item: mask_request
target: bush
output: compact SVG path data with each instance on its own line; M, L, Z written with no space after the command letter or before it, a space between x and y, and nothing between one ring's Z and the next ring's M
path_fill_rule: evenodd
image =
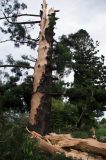
M12 118L10 121L9 117L2 115L0 115L0 151L0 160L43 160L70 160L70 158L67 158L62 155L51 155L47 153L40 151L37 146L39 144L33 139L31 139L25 128L26 126L26 117L24 114L21 116L19 116L20 118L13 120Z
M78 130L80 131L77 130L75 131L73 131L72 134L74 138L88 138L89 137L89 133L86 131L84 131L80 130L82 131Z

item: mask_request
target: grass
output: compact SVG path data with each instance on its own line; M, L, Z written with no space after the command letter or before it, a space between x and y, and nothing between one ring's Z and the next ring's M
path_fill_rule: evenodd
M92 134L91 133L90 131L79 130L79 132L77 129L75 132L74 130L72 134L74 138L90 138ZM106 142L106 126L100 126L100 127L96 129L96 136L98 140L104 139L104 142Z

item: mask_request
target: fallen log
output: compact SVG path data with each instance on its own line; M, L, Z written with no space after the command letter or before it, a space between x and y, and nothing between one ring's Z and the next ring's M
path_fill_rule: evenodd
M78 139L72 138L71 140L67 140L61 141L57 144L62 148L68 148L70 147L76 150L80 150L86 152L92 153L104 156L106 157L106 143L102 143L97 141L98 140L92 139Z
M35 138L38 142L38 147L42 150L48 152L52 154L57 153L63 153L62 149L59 148L54 146L50 143L50 141L45 138L42 138L44 137L40 135L34 131L31 132L31 133L34 139Z
M67 157L76 158L78 160L105 160L106 158L106 143L103 143L91 138L88 139L72 138L73 137L69 134L58 134L52 133L48 135L44 136L42 136L34 131L30 132L31 131L27 131L32 135L32 137L38 141L38 147L42 150L47 152L51 154L63 154Z

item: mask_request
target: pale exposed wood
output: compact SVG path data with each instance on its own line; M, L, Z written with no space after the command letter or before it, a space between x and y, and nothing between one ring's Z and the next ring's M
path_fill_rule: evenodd
M53 145L55 144L62 148L70 148L70 147L74 149L83 151L90 152L98 154L105 156L106 156L106 143L102 143L97 141L97 140L91 138L87 139L83 139L73 138L68 134L67 136L67 134L63 135L51 134L46 136L45 136Z
M102 143L97 141L98 140L90 139L77 139L73 138L69 140L66 140L68 139L59 142L58 145L62 148L68 148L70 147L74 149L83 151L95 153L103 156L106 156L106 143Z
M38 146L41 150L48 152L52 154L57 153L62 153L67 157L76 158L78 160L105 160L106 158L106 143L102 143L97 141L98 140L92 139L85 139L71 138L73 137L69 135L71 134L57 134L53 133L45 136L41 136L41 135L33 131L34 132L30 132L33 137L34 138L39 141Z
M43 137L39 134L33 131L31 133L34 139L35 137L36 141L37 139L39 143L38 142L38 147L42 150L48 152L52 154L57 153L62 153L65 151L61 151L63 150L59 148L52 145L53 144L48 143L48 140L47 142L46 138Z
M71 149L70 151L65 153L66 157L70 157L74 159L75 158L77 160L105 160L103 157L95 155L96 156L93 156L90 154L86 152L76 151L78 150Z
M43 94L36 92L38 93L33 94L31 101L31 109L29 119L30 124L34 125L35 123L35 117L37 113L37 108L39 107L41 98L43 97Z
M54 133L50 133L50 134L45 136L45 138L49 140L53 145L57 145L60 141L62 141L66 139L68 140L72 139L72 136L69 134L60 134L58 135Z
M34 76L33 89L34 95L32 96L31 103L31 108L29 120L30 124L35 125L36 123L36 118L35 118L37 114L37 109L40 105L42 97L43 97L43 94L42 93L38 93L37 90L40 85L40 82L42 78L44 73L45 73L45 66L47 63L47 62L46 58L49 46L49 44L45 38L44 34L45 32L45 30L48 26L48 21L46 13L46 3L47 2L43 1L42 10L43 13L42 14L40 25L39 41L38 56L37 63L35 64L33 78Z
M48 62L47 58L49 54L50 59L51 57L52 59L52 54L53 42L53 38L52 34L49 33L52 32L53 32L53 28L51 32L51 30L49 26L50 22L50 14L51 16L54 12L54 9L50 9L47 14L47 5L45 0L43 0L42 9L41 19L40 26L39 41L38 54L38 58L34 68L34 72L33 77L34 77L33 88L33 93L31 101L31 108L29 118L29 123L31 126L40 127L39 131L36 129L35 128L31 130L37 130L38 133L44 134L45 127L46 129L47 127L47 120L44 120L48 118L48 122L49 120L49 119L51 104L50 99L52 98L48 95L45 95L45 92L47 92L51 86L52 80L51 80L47 80L48 78L44 78L48 76L49 78L50 79L51 76L52 78L52 70L49 69L49 72L47 66ZM39 111L41 115L41 111L42 113L42 114L39 119ZM50 81L50 85L47 83ZM48 29L50 31L47 33ZM43 92L42 90L43 87ZM50 54L51 51L51 55ZM39 126L38 124L39 122Z

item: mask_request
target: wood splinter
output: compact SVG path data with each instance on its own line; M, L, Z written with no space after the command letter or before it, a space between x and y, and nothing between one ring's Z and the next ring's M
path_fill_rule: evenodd
M96 140L91 138L85 139L76 138L72 138L72 136L68 134L59 134L51 133L45 136L41 136L41 135L34 131L29 131L27 128L27 130L32 136L35 139L39 142L37 147L43 151L47 152L51 154L64 154L66 157L75 158L78 160L83 159L81 160L86 160L87 158L87 156L89 156L89 160L105 160L106 158L106 143L102 143Z

